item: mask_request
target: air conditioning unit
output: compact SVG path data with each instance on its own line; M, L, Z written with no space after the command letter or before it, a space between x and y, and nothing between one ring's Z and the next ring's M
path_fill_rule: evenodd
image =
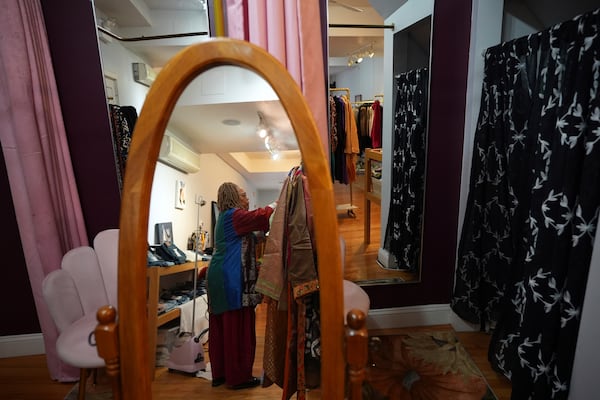
M200 156L188 147L180 140L171 134L166 133L163 138L159 154L159 161L160 161L174 168L186 173L194 173L200 171Z
M149 87L156 79L156 74L152 68L144 63L132 63L133 75L135 81Z

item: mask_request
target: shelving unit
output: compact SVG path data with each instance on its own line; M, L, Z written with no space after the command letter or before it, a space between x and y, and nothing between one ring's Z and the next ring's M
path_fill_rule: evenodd
M381 205L381 191L373 191L372 163L374 161L381 163L382 159L382 149L369 149L365 149L365 177L364 200L365 207L364 220L364 244L370 244L371 206L371 201Z
M194 271L195 265L194 261L187 263L166 267L158 266L148 267L147 271L148 285L147 311L148 315L148 342L150 357L151 371L154 371L156 360L156 349L158 328L164 324L180 317L180 308L175 308L162 314L158 315L158 308L160 292L161 277L185 272ZM198 269L208 266L209 261L198 261Z

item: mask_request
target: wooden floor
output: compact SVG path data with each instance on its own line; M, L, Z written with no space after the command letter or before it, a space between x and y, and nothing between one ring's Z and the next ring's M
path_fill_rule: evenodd
M402 271L385 269L377 263L378 252L381 245L380 205L371 201L370 220L370 242L365 244L365 211L366 211L362 181L358 180L356 184L350 185L335 183L334 188L336 204L343 207L338 211L338 223L340 234L346 243L344 275L346 279L362 284L369 280L369 284L383 280L391 280L409 282L413 282L419 278L418 274ZM352 205L351 213L342 209Z
M363 239L364 206L360 187L353 187L352 201L359 208L353 209L355 217L341 211L338 219L341 233L346 243L346 255L345 276L350 280L382 279L401 276L398 272L386 271L375 263L379 246L379 206L372 206L372 220L371 243L365 246ZM52 381L49 376L44 355L0 359L0 400L62 400L72 387L73 383L60 383ZM230 400L243 399L281 399L281 390L275 385L269 388L256 388L237 391L229 390L223 387L212 388L208 380L179 373L170 372L165 368L158 368L153 388L154 398L167 399L226 399ZM499 400L510 400L511 385L508 380L492 370L487 359L487 350L490 338L487 334L479 332L457 333L457 336L484 375ZM256 376L261 376L265 317L262 304L257 310L257 348L254 372ZM349 186L335 184L336 200L338 204L349 203L350 197ZM308 393L308 399L320 399L319 390Z
M0 400L63 400L65 395L72 389L74 383L60 383L51 380L46 367L46 360L44 355L30 356L0 359ZM183 399L216 399L239 400L243 399L256 400L281 399L281 389L274 385L268 388L257 388L235 391L222 387L213 388L208 380L182 373L170 372L165 368L158 368L153 387L153 398L166 400ZM459 333L457 336L485 377L498 400L506 400L510 399L511 386L509 381L492 370L487 360L487 349L489 342L489 335L479 332ZM260 305L257 309L257 348L254 372L256 376L261 376L265 317L264 305ZM311 400L320 398L320 391L310 391L307 397ZM397 333L396 330L380 330L369 334L384 334Z

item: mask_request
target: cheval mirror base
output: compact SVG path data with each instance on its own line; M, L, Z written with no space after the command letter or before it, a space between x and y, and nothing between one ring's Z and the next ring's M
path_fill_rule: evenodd
M148 347L147 293L147 235L151 189L161 142L171 114L179 97L191 81L205 70L222 65L234 65L253 71L271 85L287 113L295 133L302 156L303 168L307 177L312 199L321 302L321 398L333 400L346 398L360 399L367 354L366 316L361 311L353 310L349 313L347 328L344 323L343 308L343 276L333 189L327 160L313 117L297 84L278 60L262 49L248 42L231 39L213 39L184 49L163 68L150 88L134 130L124 181L120 219L118 290L118 323L116 309L102 308L98 313L99 324L96 330L98 352L106 361L108 374L114 381L114 399L152 399L152 372L149 358L152 353Z

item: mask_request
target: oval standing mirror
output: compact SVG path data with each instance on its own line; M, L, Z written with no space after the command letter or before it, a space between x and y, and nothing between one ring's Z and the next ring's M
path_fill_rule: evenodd
M202 122L200 111L212 110L212 106L198 101L206 91L207 81L215 88L219 82L231 84L241 75L240 81L255 81L257 88L267 82L276 95L275 100L259 102L263 118L253 118L257 124L268 124L268 116L285 110L287 117L280 126L290 126L296 135L302 156L302 168L308 181L313 214L315 244L319 268L320 293L327 293L327 302L321 302L321 330L328 333L320 336L323 349L321 360L322 371L340 371L322 375L320 390L325 398L336 398L343 386L344 365L341 354L343 333L342 280L336 218L334 211L332 186L326 171L326 161L316 128L302 95L292 79L275 59L262 50L245 42L226 40L215 40L187 48L171 60L152 85L135 128L125 174L120 227L119 262L119 325L121 357L122 391L129 398L151 398L150 384L155 372L153 367L154 345L139 339L154 335L155 329L150 323L160 323L146 304L150 293L146 288L148 278L150 288L156 285L149 271L160 267L147 267L147 255L149 236L148 230L152 186L159 186L163 178L158 176L161 169L156 167L166 130L184 131L177 118L191 111L197 120L192 127ZM200 188L204 181L191 184L193 175L176 175L171 205L176 211L196 213L186 199L193 198L199 214L202 202L198 193L190 197L187 190L191 187ZM158 235L153 239L161 241L165 236L178 244L177 231L172 225L165 228L159 224ZM258 138L254 127L250 132L245 132L245 138L260 145L246 145L263 150L266 140ZM281 151L286 151L285 145L294 144L281 133L272 135L272 140L279 142ZM260 80L251 79L246 70L254 71L261 76ZM237 114L229 114L229 120L243 115L239 109ZM249 150L239 144L234 150ZM175 133L170 131L168 140L173 140ZM212 166L206 164L208 175ZM184 170L179 164L175 171ZM140 364L150 367L139 369ZM231 68L219 66L236 65ZM194 99L195 105L188 105ZM259 89L252 91L255 96ZM222 175L220 179L230 179Z

